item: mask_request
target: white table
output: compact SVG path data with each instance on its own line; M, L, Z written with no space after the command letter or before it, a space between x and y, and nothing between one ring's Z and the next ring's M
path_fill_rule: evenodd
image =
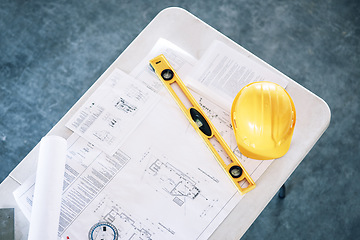
M257 182L257 187L246 195L210 238L213 239L239 239L246 231L274 196L328 127L331 115L328 105L321 99L294 81L287 77L289 82L287 89L294 101L297 113L297 120L292 142L290 149L285 156L274 161L268 169ZM114 68L118 68L128 73L145 57L159 38L165 38L177 45L197 58L201 57L204 52L214 40L219 40L257 62L272 71L279 72L219 32L181 8L168 8L159 13L139 35L116 60L93 85L68 112L53 128L48 134L55 134L67 138L72 133L64 125L74 113L105 79ZM0 208L15 208L15 239L27 239L28 227L29 223L16 204L12 192L26 180L36 169L36 160L38 149L38 144L21 162L0 185Z

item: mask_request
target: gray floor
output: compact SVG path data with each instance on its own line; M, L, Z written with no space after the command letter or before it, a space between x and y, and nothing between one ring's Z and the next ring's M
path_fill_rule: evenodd
M359 0L347 1L314 1L308 0L286 1L246 1L242 0L208 1L181 0L171 5L183 7L197 16L322 98L329 104L332 112L332 120L329 128L287 182L287 196L285 200L274 198L244 236L243 239L359 239L360 231L360 173L359 147L360 143L360 106L360 4ZM106 0L70 1L66 0L54 1L42 0L32 1L0 0L0 182L4 179L10 172L106 69L162 8L169 6L165 1L124 1ZM53 92L60 97L55 99Z

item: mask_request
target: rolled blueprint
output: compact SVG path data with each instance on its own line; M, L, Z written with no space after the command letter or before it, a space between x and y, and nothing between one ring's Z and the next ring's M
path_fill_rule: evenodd
M37 169L34 194L28 240L38 240L42 239L51 240L57 240L61 202L61 198L63 190L63 184L67 146L67 142L64 138L57 136L47 136L41 139Z

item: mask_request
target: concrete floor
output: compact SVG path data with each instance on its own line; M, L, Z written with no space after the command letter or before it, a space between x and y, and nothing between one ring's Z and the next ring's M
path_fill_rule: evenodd
M360 1L304 0L292 1L276 0L271 2L255 0L193 1L175 1L170 5L183 7L316 94L328 103L332 112L332 120L329 128L287 182L287 197L283 200L274 198L247 232L242 239L358 239L360 234L360 173L360 115ZM0 0L0 182L4 179L10 172L108 67L160 10L170 6L166 1L124 1L106 0L70 1L66 0L52 1L45 0L21 1Z

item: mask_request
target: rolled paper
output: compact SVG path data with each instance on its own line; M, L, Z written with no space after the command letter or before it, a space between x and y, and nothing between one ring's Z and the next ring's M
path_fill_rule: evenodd
M34 193L29 231L28 240L58 240L58 231L62 193L63 191L63 184L67 146L67 142L64 138L57 136L47 136L41 139L38 160Z

